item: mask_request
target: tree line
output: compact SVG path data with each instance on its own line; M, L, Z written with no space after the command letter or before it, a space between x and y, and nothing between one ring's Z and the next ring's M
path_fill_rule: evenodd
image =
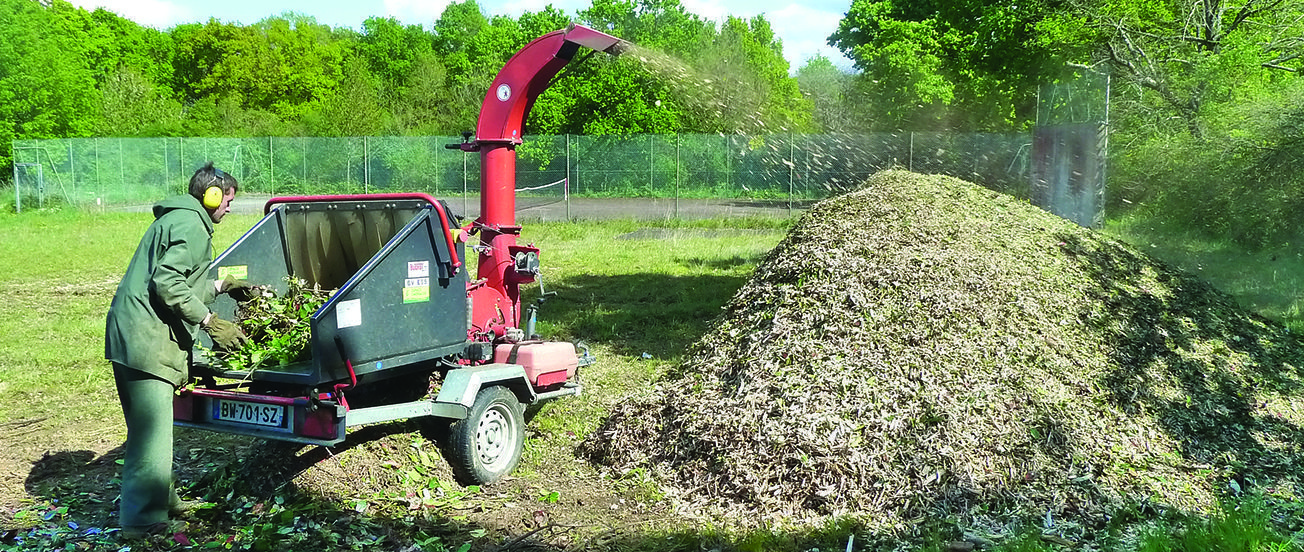
M535 103L526 131L533 134L614 134L688 132L733 132L745 129L813 130L810 101L802 97L768 21L763 17L712 22L688 12L675 0L626 1L599 0L573 16L550 7L515 17L487 16L474 0L451 4L431 26L405 25L392 18L371 17L358 29L329 27L304 14L283 13L246 26L216 20L183 24L164 30L141 26L102 8L90 12L61 0L0 0L0 91L0 142L5 143L4 169L11 163L8 148L13 139L101 136L301 136L452 135L473 127L486 89L506 60L532 39L578 21L639 44L644 54L618 57L596 56L574 64Z
M1038 93L1051 84L1071 82L1089 75L1108 79L1109 174L1106 212L1129 214L1219 238L1247 248L1304 247L1304 38L1304 0L854 0L829 41L854 60L858 75L841 75L826 65L807 64L797 75L803 89L813 93L817 125L852 132L878 128L989 130L1025 129L1038 123Z
M809 58L793 75L766 17L709 20L689 12L678 0L594 0L588 8L567 14L550 6L515 17L487 15L474 0L451 4L431 25L405 25L392 18L372 17L356 29L329 27L304 14L283 13L246 26L214 20L161 30L138 25L105 9L88 11L61 0L0 0L0 105L0 169L9 174L13 138L108 136L289 136L454 135L473 126L487 86L508 58L532 39L578 21L638 45L626 55L585 57L570 64L533 107L525 129L528 134L819 133L949 130L967 132L1027 131L1038 122L1038 91L1090 75L1109 76L1110 211L1150 210L1155 217L1199 221L1200 229L1261 247L1304 236L1304 148L1304 0L853 0L828 42L853 60L855 71L841 71L826 57Z

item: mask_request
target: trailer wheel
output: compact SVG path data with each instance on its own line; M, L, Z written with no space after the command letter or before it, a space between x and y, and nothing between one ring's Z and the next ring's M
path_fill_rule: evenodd
M487 484L494 483L513 471L520 461L524 440L524 422L522 405L510 390L501 386L491 386L480 390L467 418L453 423L449 429L449 463L456 477L465 484Z

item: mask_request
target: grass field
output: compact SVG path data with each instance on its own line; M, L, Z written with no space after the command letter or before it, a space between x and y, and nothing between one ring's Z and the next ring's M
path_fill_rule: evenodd
M1304 333L1304 250L1288 247L1251 251L1234 244L1135 218L1109 221L1104 231L1136 246L1156 257L1198 275L1234 297L1242 307L1283 323L1296 332Z
M419 430L407 424L363 428L365 442L328 453L299 452L293 459L317 461L319 480L295 480L313 492L259 495L243 491L232 459L255 444L179 431L177 455L188 484L213 504L187 539L196 548L292 550L612 550L965 550L973 547L1009 551L1064 550L1035 519L1020 535L971 535L944 520L922 520L912 541L858 532L856 524L830 518L821 526L797 528L678 511L642 473L604 473L574 456L575 444L598 425L612 406L634 394L651 392L651 382L682 358L686 347L707 331L720 308L783 235L791 220L730 220L527 224L522 239L543 249L543 289L559 292L542 307L540 333L555 339L586 339L600 360L582 374L586 388L583 398L549 403L531 421L526 456L513 481L491 489L458 488ZM83 215L69 211L0 215L0 325L0 435L6 445L0 449L0 535L0 550L117 549L112 538L86 533L86 528L109 528L118 459L125 431L107 363L102 359L104 314L126 263L150 219L146 214ZM1193 517L1141 503L1116 515L1099 542L1114 550L1243 550L1248 552L1304 550L1286 535L1300 529L1298 505L1264 503L1248 496L1211 517ZM251 216L231 216L218 226L213 242L220 251L257 220ZM1281 314L1298 318L1298 306L1280 303ZM154 549L187 549L171 540ZM426 498L419 510L410 506L413 496Z

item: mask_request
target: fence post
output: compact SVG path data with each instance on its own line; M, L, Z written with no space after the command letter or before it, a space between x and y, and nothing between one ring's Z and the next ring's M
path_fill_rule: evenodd
M18 172L19 163L17 161L17 153L15 149L12 166L13 179L15 192L15 209L17 213L21 213L21 185Z
M732 165L731 161L732 151L730 136L722 134L725 168L724 168L726 183L726 189L729 189L731 193L731 181Z
M788 185L788 197L787 208L789 219L792 216L794 184L793 183L795 167L795 133L790 131L790 151L788 161L789 172Z
M914 131L911 131L909 135L908 165L908 170L913 172L913 162L914 140Z
M274 142L272 136L268 136L268 141L269 147L268 151L269 171L269 194L275 196L275 184L274 161Z
M369 193L369 141L367 136L363 136L364 150L363 160L364 170L364 177L363 181L364 185L364 194Z
M462 159L463 163L462 172L462 181L463 213L469 213L468 208L468 197L467 174L468 170L467 165L467 156L465 151L462 151Z
M570 181L571 175L571 163L570 140L571 136L568 132L565 137L566 180L564 191L565 191L564 203L566 220L571 221L569 194Z
M681 143L682 133L676 131L676 170L675 183L674 206L674 215L677 220L679 217L678 213L680 190L681 170Z
M70 139L67 143L67 147L69 166L70 179L74 192L77 190L76 167L72 149L72 140Z

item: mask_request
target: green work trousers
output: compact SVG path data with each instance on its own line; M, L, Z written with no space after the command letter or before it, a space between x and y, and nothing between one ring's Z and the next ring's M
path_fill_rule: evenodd
M127 436L122 477L119 521L123 527L145 527L168 520L170 508L179 501L173 486L172 462L173 458L173 401L174 387L170 382L113 362L115 382L127 425Z

